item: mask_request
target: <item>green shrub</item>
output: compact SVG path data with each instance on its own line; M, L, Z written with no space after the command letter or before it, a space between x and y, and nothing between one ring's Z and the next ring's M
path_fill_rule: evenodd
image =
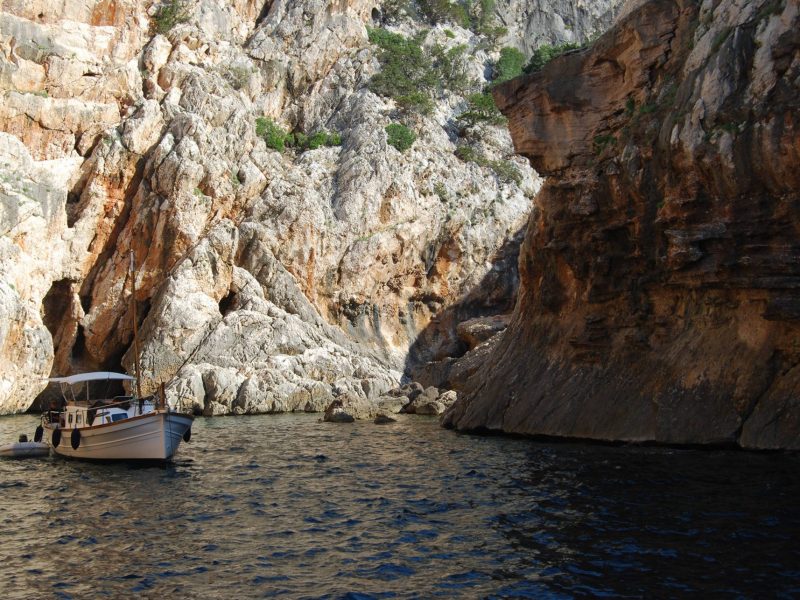
M494 12L495 8L495 0L480 0L476 4L473 0L472 7L472 30L485 37L485 42L478 45L483 49L488 49L495 48L499 39L507 33L507 28L501 26L497 26Z
M411 147L416 139L416 134L407 127L398 123L393 123L386 126L385 130L387 134L387 142L401 152L403 152Z
M475 25L480 29L493 24L494 20L493 12L495 8L495 0L479 0L476 6L477 12L475 19Z
M429 93L423 92L412 92L412 93L400 96L394 98L399 108L407 113L414 113L422 115L428 115L433 111L435 104Z
M480 164L481 159L483 158L475 149L470 146L463 145L456 148L455 154L459 159L465 162L474 162Z
M456 149L455 154L459 159L465 162L472 162L480 166L489 168L493 171L500 181L506 182L520 184L522 180L522 176L518 169L512 162L504 160L491 161L473 147L466 145L462 145Z
M433 67L442 88L461 93L469 87L470 83L467 73L467 55L468 47L465 45L458 45L448 49L436 43L431 50L431 54L433 58Z
M381 72L375 75L370 83L370 89L376 93L393 98L421 91L429 91L435 87L436 81L432 71L432 66L430 61L424 53L418 38L409 39L401 35L379 29L369 31L370 40L380 48L378 59L382 67Z
M498 160L496 161L491 161L488 166L494 171L499 180L509 183L514 183L518 185L522 182L522 175L516 166L512 162L503 160Z
M522 74L525 63L525 57L520 51L512 47L503 47L500 52L500 56L495 66L495 74L494 83L498 84L516 77Z
M410 39L383 29L374 29L369 31L369 40L380 48L378 59L382 68L370 81L369 87L374 93L395 99L402 99L401 105L407 110L424 112L430 109L430 94L437 84L437 78L430 61L421 48L422 35Z
M164 34L168 33L175 25L189 21L190 12L186 0L167 0L160 5L153 16L152 27L155 33Z
M413 15L414 11L414 7L412 5L412 0L384 0L381 6L382 20L384 22L388 22L395 23L399 21L406 15Z
M265 140L267 147L271 148L280 152L284 152L288 136L287 132L271 120L262 117L256 118L256 134Z
M491 94L487 93L470 94L467 98L468 107L465 112L458 116L457 120L464 126L471 127L479 123L486 123L495 125L499 125L505 123L505 119L497 107Z
M287 136L287 146L297 148L303 149L307 148L308 144L308 136L302 132L295 132Z
M261 117L256 119L256 134L264 139L268 147L281 152L288 148L293 148L300 152L316 149L323 146L341 146L342 140L340 133L331 133L324 131L317 131L310 135L300 132L289 133L285 131L271 120Z
M577 43L568 42L559 45L553 46L545 44L536 49L531 58L527 66L525 67L524 72L528 73L540 70L549 62L559 56L571 50L579 49L583 47L582 45Z
M418 5L421 12L429 21L433 25L444 23L453 23L461 26L465 28L469 28L471 23L468 11L464 3L447 0L418 0Z

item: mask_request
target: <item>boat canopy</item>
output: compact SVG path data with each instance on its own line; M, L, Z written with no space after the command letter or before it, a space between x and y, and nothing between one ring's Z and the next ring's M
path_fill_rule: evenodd
M92 372L77 374L65 377L48 378L48 382L65 383L71 385L91 381L124 380L132 380L136 379L132 376L125 374L103 371L105 372Z

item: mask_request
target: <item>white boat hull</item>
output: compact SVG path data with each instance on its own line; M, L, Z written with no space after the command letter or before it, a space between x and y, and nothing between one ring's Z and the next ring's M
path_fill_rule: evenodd
M174 455L185 433L191 428L193 417L185 414L159 410L109 423L79 428L80 434L80 442L77 448L73 449L71 442L72 429L62 428L59 445L53 445L53 435L55 428L53 424L44 424L44 436L56 454L67 457L98 460L168 460Z
M19 458L38 457L50 455L50 447L47 443L27 442L19 442L0 446L0 457Z

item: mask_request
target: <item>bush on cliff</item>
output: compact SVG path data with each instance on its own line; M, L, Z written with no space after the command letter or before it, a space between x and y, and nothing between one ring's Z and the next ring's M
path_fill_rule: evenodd
M497 107L491 94L487 92L468 95L467 100L467 110L460 114L457 118L462 127L472 127L480 123L485 123L495 125L500 125L505 124L506 120Z
M381 29L369 30L369 40L380 48L378 59L383 69L370 80L369 89L377 94L395 99L399 105L407 110L427 114L434 107L429 94L436 86L437 82L430 59L424 54L421 45L424 33L413 38L409 38Z
M418 0L419 9L426 18L434 25L442 23L452 23L468 29L471 24L470 14L468 10L469 2L452 2L449 0Z
M495 66L495 75L493 83L495 85L514 78L522 74L525 63L525 58L522 52L512 47L503 47L500 52L500 56Z
M430 51L433 58L433 67L438 80L442 88L458 93L462 93L470 87L471 83L468 75L466 58L468 47L465 45L458 45L448 49L438 44L434 44Z
M559 56L569 51L582 48L582 44L570 42L565 43L553 46L548 44L544 44L535 50L528 64L524 69L524 73L531 73L542 69L549 62Z
M414 132L404 125L397 123L393 123L385 127L387 135L387 142L401 152L403 152L411 147L416 139Z
M376 94L392 98L404 113L426 115L431 113L435 105L434 96L447 90L460 94L465 92L472 84L467 75L467 45L459 45L449 48L435 44L427 51L421 46L428 32L423 32L410 39L384 29L374 29L369 32L370 41L379 47L378 59L382 68L370 81L369 88Z
M480 152L474 148L468 145L462 145L456 149L455 154L459 159L465 162L471 162L486 168L490 168L501 182L512 183L519 185L522 181L522 175L519 170L512 162L505 160L490 160Z
M331 133L324 131L317 131L310 135L300 132L290 133L284 130L272 120L260 116L256 121L256 134L264 139L267 147L282 152L287 148L294 148L300 152L316 149L323 146L339 146L343 143L340 133Z
M152 32L164 35L168 33L175 25L189 21L190 11L186 0L167 0L159 6L152 18Z
M283 153L286 144L287 132L285 131L272 120L261 117L256 119L256 134L265 140L267 147Z

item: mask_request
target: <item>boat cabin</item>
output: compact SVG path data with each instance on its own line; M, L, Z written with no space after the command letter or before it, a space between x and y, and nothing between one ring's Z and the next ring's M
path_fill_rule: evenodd
M133 396L123 395L109 397L101 392L99 397L92 398L92 392L97 392L98 387L107 391L117 389L121 380L134 380L131 376L109 372L93 372L58 378L50 378L51 382L60 383L63 400L61 409L48 411L46 420L64 429L77 429L107 424L152 412L157 408L152 396L136 400Z

